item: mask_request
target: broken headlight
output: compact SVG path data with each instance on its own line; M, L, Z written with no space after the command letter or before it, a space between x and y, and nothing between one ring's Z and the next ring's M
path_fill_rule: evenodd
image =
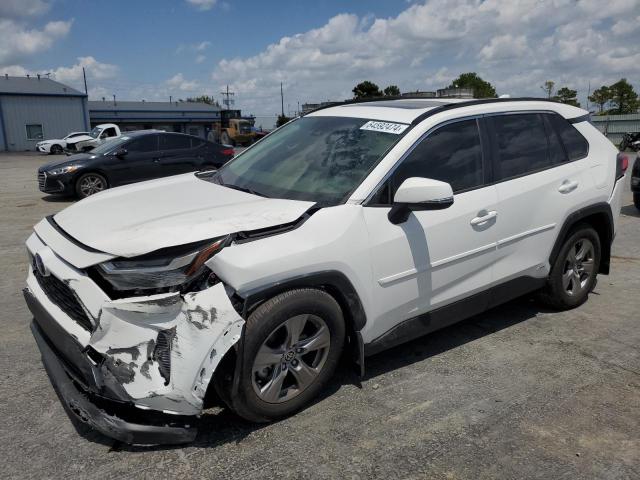
M117 259L99 264L94 271L101 279L106 281L113 290L121 293L126 292L132 294L149 294L179 291L197 290L199 286L203 288L216 282L215 275L206 267L205 262L227 245L229 237L225 237L199 244L165 249L138 257Z

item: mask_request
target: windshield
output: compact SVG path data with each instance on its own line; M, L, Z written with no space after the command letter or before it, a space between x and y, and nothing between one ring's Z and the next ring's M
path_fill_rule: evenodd
M277 130L221 168L215 176L208 180L268 197L310 201L329 204L339 204L360 184L385 153L399 138L406 125L383 122L370 122L366 119L343 117L303 117ZM384 130L372 128L372 123L398 127Z
M114 138L102 144L91 150L91 154L97 154L97 155L109 153L116 150L120 147L125 143L131 139L132 137L122 136L120 137Z
M89 134L91 137L96 138L98 137L102 130L102 128L94 127Z

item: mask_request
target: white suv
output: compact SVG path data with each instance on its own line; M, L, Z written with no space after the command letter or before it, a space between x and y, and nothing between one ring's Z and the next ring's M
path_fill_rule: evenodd
M535 289L553 306L564 310L581 304L595 285L597 273L608 273L611 247L621 203L626 159L590 122L586 110L536 99L500 99L477 101L410 99L351 103L321 109L293 121L264 138L216 172L192 173L121 187L92 196L37 224L26 244L32 260L24 296L35 318L32 328L48 372L68 409L101 432L128 443L179 443L194 439L197 418L210 401L221 401L243 417L260 423L292 414L314 398L331 377L345 348L351 351L363 375L364 357L461 320Z

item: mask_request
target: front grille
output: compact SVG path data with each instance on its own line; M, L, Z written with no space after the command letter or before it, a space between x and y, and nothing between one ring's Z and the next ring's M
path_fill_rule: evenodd
M92 331L92 325L79 301L71 289L61 280L52 275L43 276L35 269L34 274L40 286L50 301L56 305L83 328L88 331Z
M39 187L41 190L45 188L46 179L45 174L44 172L39 172L38 175L38 183Z

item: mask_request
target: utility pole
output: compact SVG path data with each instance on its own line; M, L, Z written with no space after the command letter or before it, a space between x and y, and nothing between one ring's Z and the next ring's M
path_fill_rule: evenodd
M229 89L229 85L227 84L225 92L221 92L221 94L224 98L223 100L223 104L226 105L226 109L230 111L230 107L232 103L233 105L233 100L230 98L235 95L235 92L231 92Z
M588 87L587 100L586 104L587 106L586 110L589 111L590 111L589 99L590 95L590 82L589 80Z
M85 94L88 95L87 83L86 76L85 67L82 67L83 75L84 82Z
M116 100L116 96L117 95L113 94L113 103L115 107L117 105Z
M283 86L281 81L280 85L281 95L281 116L284 117L284 109L283 92Z

